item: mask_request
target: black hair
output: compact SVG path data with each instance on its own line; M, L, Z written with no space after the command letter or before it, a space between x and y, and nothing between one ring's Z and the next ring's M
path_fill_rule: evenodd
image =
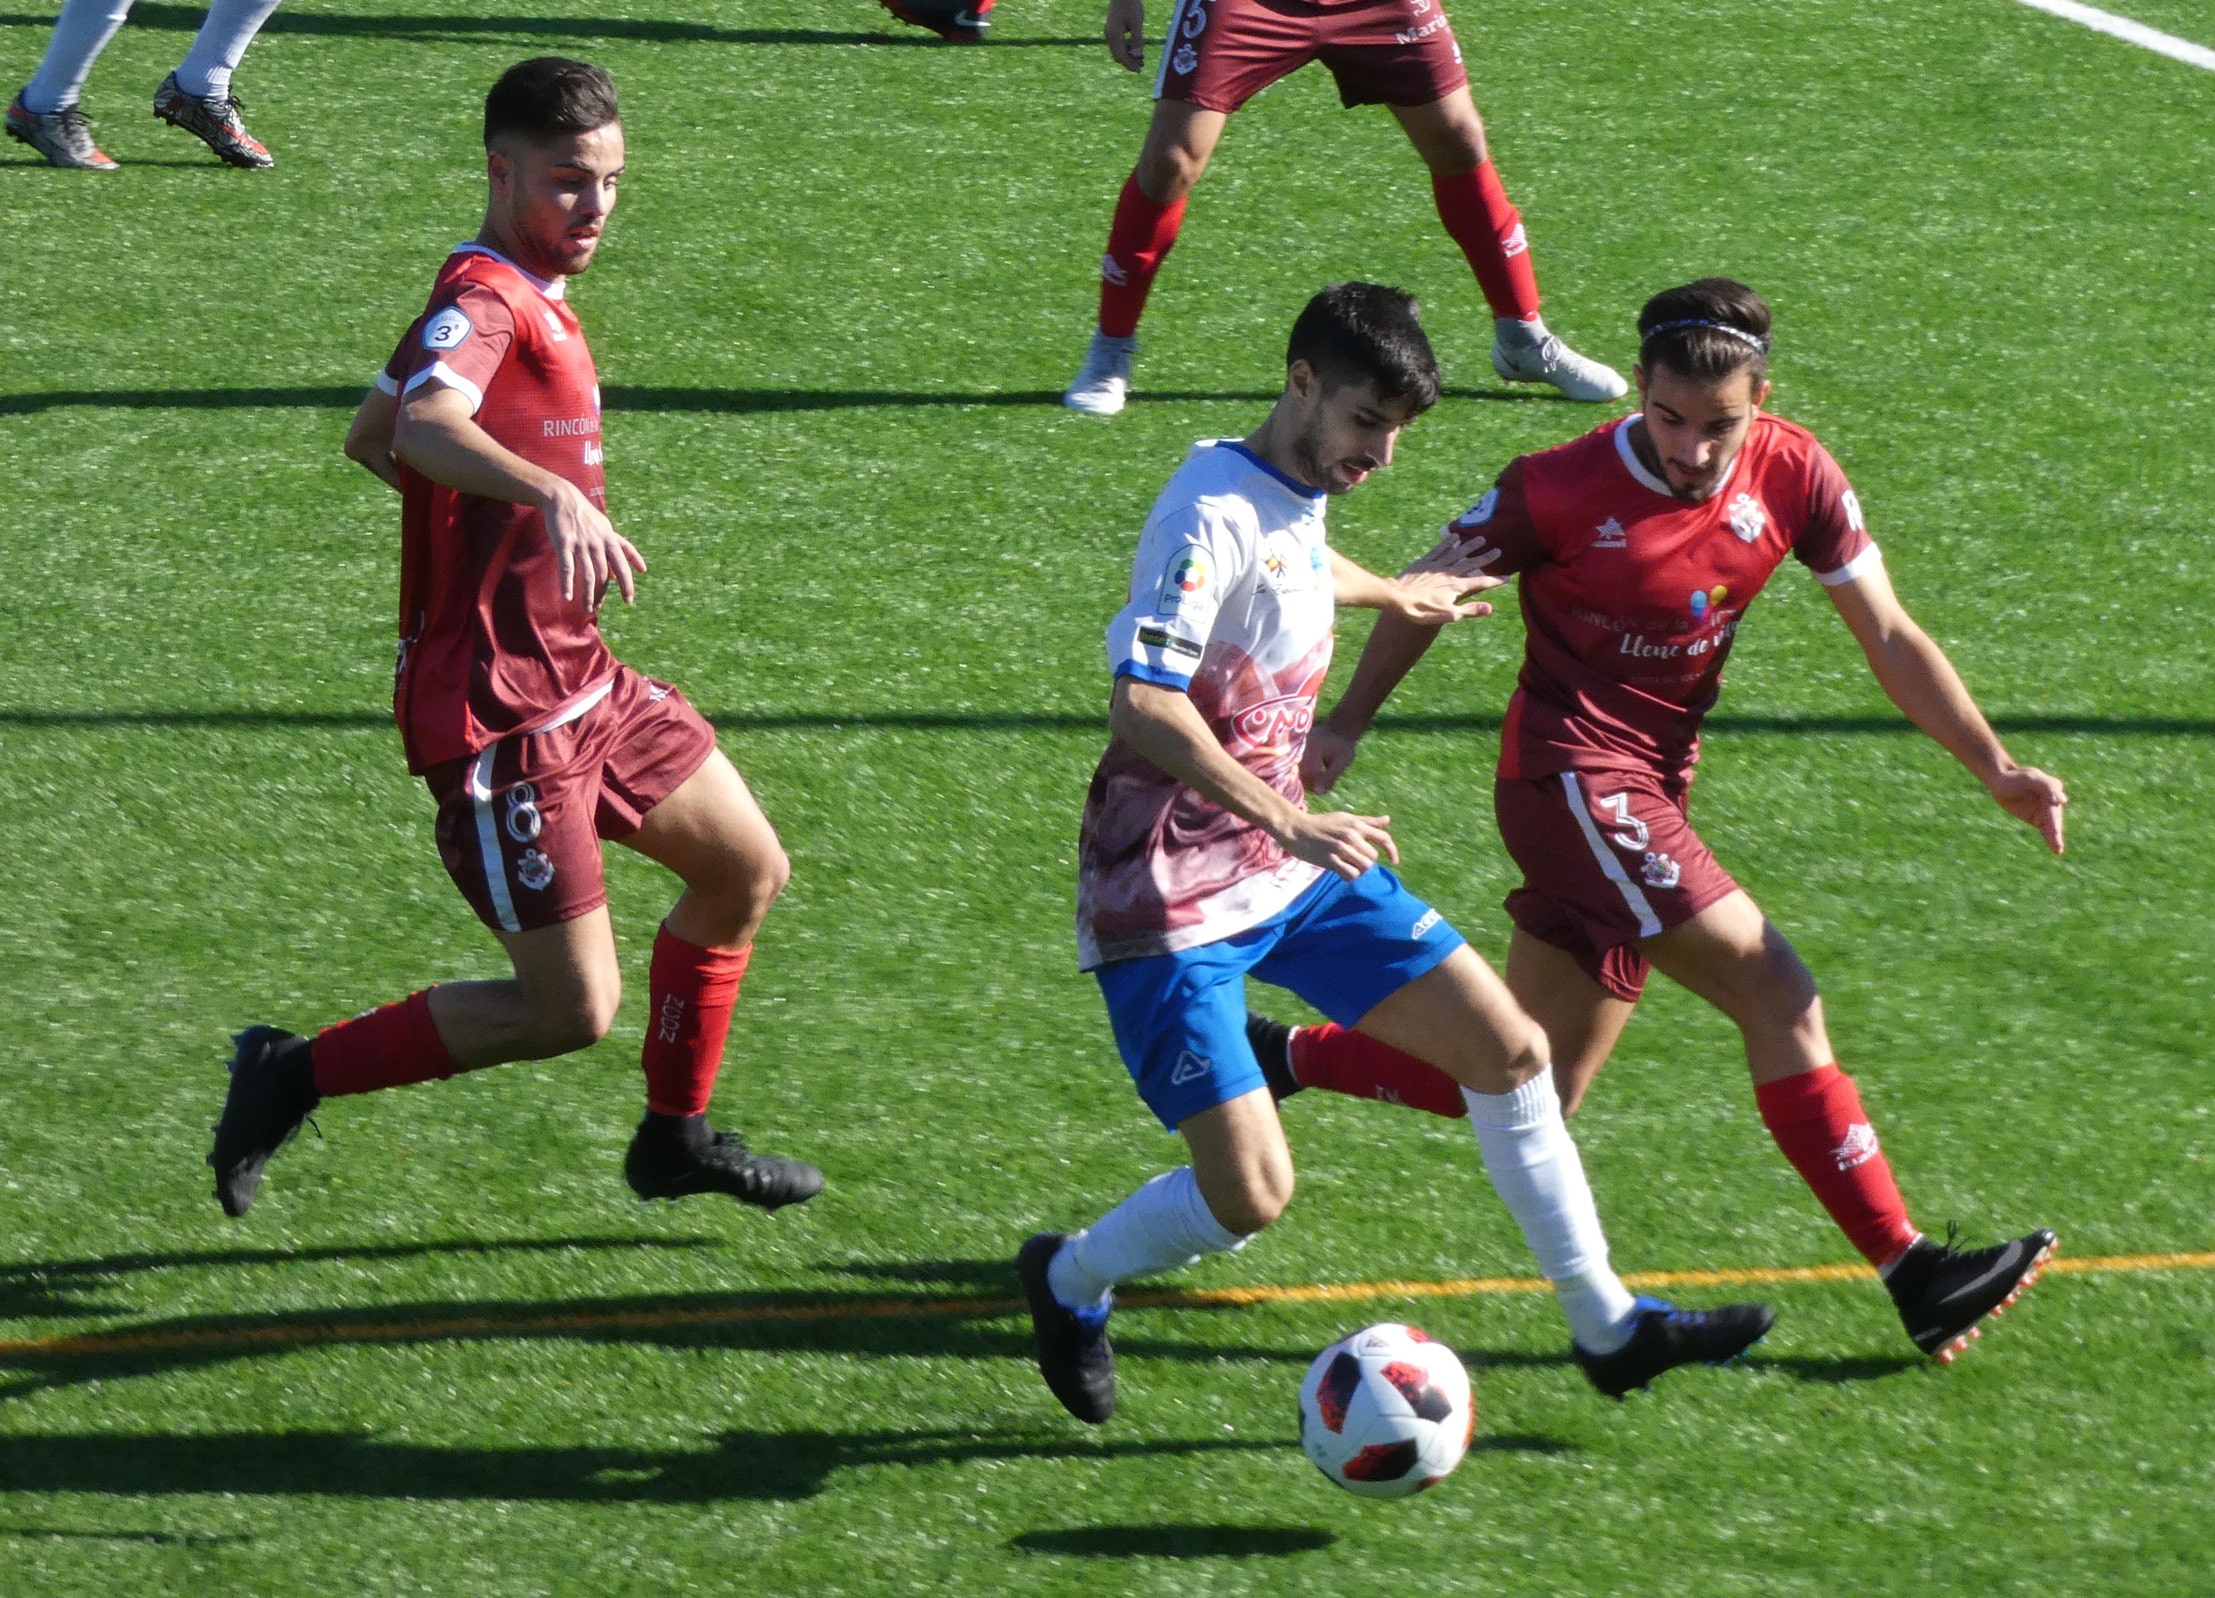
M1286 365L1303 360L1320 376L1325 389L1366 382L1374 385L1381 399L1412 401L1416 415L1435 405L1441 384L1435 356L1419 321L1419 305L1412 295L1397 289L1364 282L1348 282L1330 286L1309 300L1292 327L1286 351Z
M1711 277L1662 291L1647 301L1639 316L1640 363L1650 372L1660 365L1697 382L1718 382L1742 370L1750 370L1756 390L1767 379L1772 323L1770 307L1760 294L1742 283L1723 277Z
M532 144L543 144L566 136L589 132L620 120L616 95L608 74L598 66L556 55L522 61L508 68L487 93L484 110L484 142L489 149L500 136L515 135Z

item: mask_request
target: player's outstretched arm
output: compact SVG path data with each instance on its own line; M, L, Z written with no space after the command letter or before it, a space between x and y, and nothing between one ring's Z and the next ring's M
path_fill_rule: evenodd
M1944 652L1904 610L1881 566L1826 591L1866 655L1876 680L1902 712L1981 780L2001 807L2036 830L2055 854L2063 852L2066 790L2058 778L2015 762L1988 723Z
M1464 554L1460 540L1450 535L1393 580L1371 574L1333 549L1331 555L1339 602L1383 611L1369 638L1351 683L1329 714L1310 731L1301 766L1302 783L1313 793L1327 793L1353 762L1360 739L1391 692L1422 657L1447 622L1491 615L1490 603L1463 601L1467 594L1499 586L1503 580L1485 574L1483 569L1500 556L1496 547L1475 555Z
M345 454L395 490L400 488L397 466L392 454L399 399L381 388L372 388L364 398L351 423L343 447Z
M1134 72L1142 71L1144 64L1144 0L1108 0L1104 33L1111 54L1118 63Z
M1352 881L1381 857L1398 864L1398 853L1389 832L1389 818L1338 813L1311 814L1285 798L1233 758L1218 741L1184 690L1123 675L1117 679L1109 720L1113 735L1160 769L1224 809L1262 828L1292 855Z
M454 389L430 381L401 401L392 453L434 481L469 494L538 508L557 556L563 599L582 597L588 609L596 609L609 582L615 582L627 603L635 599L634 573L647 570L643 556L613 528L607 517L577 485L508 451L474 422L469 400Z

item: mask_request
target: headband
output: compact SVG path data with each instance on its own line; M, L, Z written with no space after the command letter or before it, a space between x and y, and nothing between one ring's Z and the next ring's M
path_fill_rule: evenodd
M1642 345L1663 334L1691 328L1709 328L1734 338L1765 355L1770 347L1770 341L1731 324L1707 319L1689 318L1660 324L1648 331L1642 339Z

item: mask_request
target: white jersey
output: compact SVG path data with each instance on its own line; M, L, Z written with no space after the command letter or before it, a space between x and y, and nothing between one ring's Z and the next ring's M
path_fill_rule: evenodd
M1297 768L1331 658L1335 599L1325 537L1325 496L1287 478L1236 441L1202 440L1158 497L1141 536L1126 605L1107 629L1110 673L1183 689L1228 753L1293 803L1305 806ZM1237 934L1278 914L1318 878L1322 869L1293 858L1262 830L1208 801L1118 741L1110 744L1096 770L1084 810L1080 840L1077 934L1081 968L1199 946Z

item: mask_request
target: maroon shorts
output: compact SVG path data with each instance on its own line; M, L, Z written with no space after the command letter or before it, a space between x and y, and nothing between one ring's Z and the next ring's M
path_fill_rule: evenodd
M1591 771L1495 781L1495 811L1503 842L1524 874L1524 884L1506 897L1505 906L1518 929L1569 954L1612 995L1634 1003L1642 993L1649 967L1637 943L1683 923L1737 888L1688 822L1689 778L1674 780L1649 772Z
M1468 78L1440 0L1209 0L1178 0L1161 54L1154 96L1231 114L1260 90L1319 59L1335 77L1343 105L1426 106L1465 86Z
M676 689L620 666L605 696L573 719L541 731L511 735L467 758L434 766L423 777L438 805L436 835L443 863L462 894L489 928L511 932L536 930L587 914L606 902L599 840L624 838L704 763L716 747L713 728Z

